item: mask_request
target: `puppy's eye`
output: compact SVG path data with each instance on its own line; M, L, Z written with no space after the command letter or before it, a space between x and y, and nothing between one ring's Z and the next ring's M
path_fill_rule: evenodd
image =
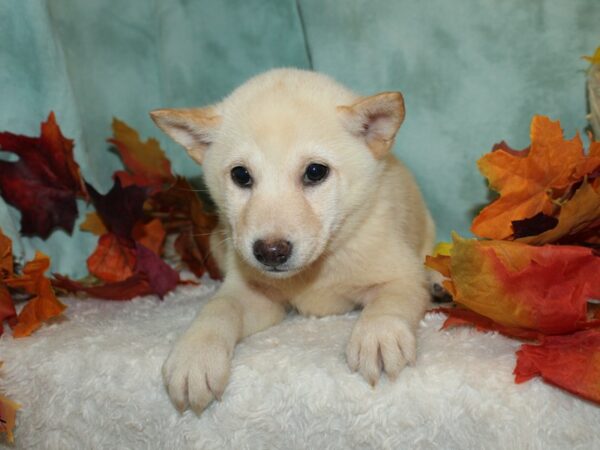
M250 188L253 182L252 178L249 172L245 167L241 166L235 166L231 171L231 177L234 182L240 187L245 188Z
M306 185L313 185L318 183L324 180L327 176L329 172L329 168L323 164L313 163L308 165L305 171L303 178L303 183Z

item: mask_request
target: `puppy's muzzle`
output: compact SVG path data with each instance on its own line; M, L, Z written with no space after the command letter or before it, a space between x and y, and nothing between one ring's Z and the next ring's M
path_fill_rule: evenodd
M283 264L288 260L292 252L293 245L290 241L280 239L282 240L258 240L253 243L253 254L257 261L266 266L274 268Z

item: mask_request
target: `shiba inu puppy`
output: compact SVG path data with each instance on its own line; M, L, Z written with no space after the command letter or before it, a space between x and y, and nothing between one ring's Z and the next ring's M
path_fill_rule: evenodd
M357 371L374 386L382 371L394 380L406 364L416 361L415 331L430 299L423 261L433 244L435 227L415 182L408 170L391 154L392 144L405 115L403 96L395 91L364 97L354 93L322 74L294 69L276 69L249 80L218 104L198 109L159 109L150 114L158 126L186 149L191 157L203 166L205 180L219 211L220 225L211 237L212 249L225 275L224 283L174 347L163 367L163 376L170 398L181 411L189 406L199 414L214 398L220 399L227 384L234 347L243 338L282 321L291 306L304 315L320 316L345 313L359 307L363 308L347 346L346 357L350 369Z

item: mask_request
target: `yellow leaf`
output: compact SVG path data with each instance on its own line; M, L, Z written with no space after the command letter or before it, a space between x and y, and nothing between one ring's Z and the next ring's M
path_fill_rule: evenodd
M80 230L90 232L95 235L100 236L108 232L106 227L99 216L95 211L87 213L85 221L80 225Z
M16 411L22 406L15 402L4 396L0 395L0 433L6 433L8 442L13 443L14 441L13 431L15 424L16 415Z
M583 56L582 58L592 64L600 64L600 45L596 50L592 56Z

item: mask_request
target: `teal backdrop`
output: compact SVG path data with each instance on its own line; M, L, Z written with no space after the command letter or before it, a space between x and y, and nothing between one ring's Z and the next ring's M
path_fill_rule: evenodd
M143 138L158 137L173 163L176 172L190 177L201 170L188 159L184 151L166 139L152 124L147 113L157 107L198 106L216 101L250 76L274 67L290 66L324 71L364 95L386 90L400 90L405 94L407 118L398 136L395 151L415 173L438 225L438 239L447 239L452 229L467 235L474 209L487 200L486 184L476 169L475 160L503 138L518 149L529 144L529 124L533 114L544 114L560 120L568 137L586 127L585 64L579 56L592 53L600 43L600 0L429 0L425 1L351 0L0 0L0 130L38 136L40 123L53 109L65 135L76 140L75 155L85 178L104 192L112 185L111 175L121 164L106 143L113 115L138 128ZM96 237L76 230L72 236L57 230L48 240L19 238L19 212L0 201L0 227L13 239L17 256L30 258L36 248L52 255L53 270L78 277L86 274L85 259L95 246ZM82 219L87 205L79 203Z

